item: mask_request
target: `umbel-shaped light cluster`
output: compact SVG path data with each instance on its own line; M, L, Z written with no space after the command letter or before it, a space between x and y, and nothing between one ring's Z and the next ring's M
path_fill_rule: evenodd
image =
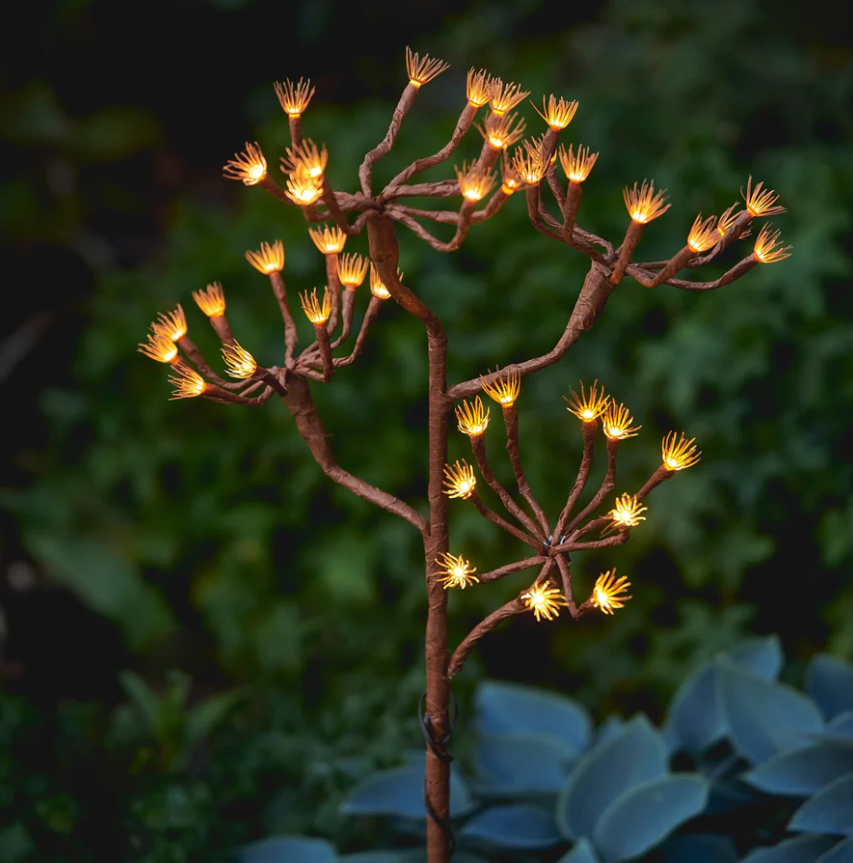
M309 80L277 82L274 90L288 121L291 143L277 163L285 179L281 185L271 176L270 164L258 144L249 143L224 166L224 175L298 207L310 225L309 236L325 263L325 284L306 286L298 295L311 341L298 352L299 331L284 278L285 248L278 238L245 253L248 263L269 282L283 318L284 354L278 365L262 363L235 339L228 321L225 293L217 281L192 296L221 341L225 376L218 376L189 337L183 307L157 317L140 351L171 368L174 399L201 397L225 403L259 407L276 394L282 399L314 458L332 480L414 525L425 539L428 588L443 590L486 584L525 569L538 568L540 573L516 597L481 623L458 647L443 673L456 674L478 638L512 613L532 612L537 620L552 620L567 608L574 619L594 609L611 614L628 600L628 580L613 569L598 574L587 599L578 605L573 598L572 553L621 545L645 519L645 499L655 486L699 461L695 439L672 431L662 440L660 465L641 489L620 492L603 515L596 514L615 489L615 462L620 445L641 433L627 407L604 392L597 382L568 393L567 408L581 423L583 450L577 475L557 519L549 519L535 498L521 465L517 408L523 377L558 361L582 334L590 329L625 276L644 287L710 291L732 283L755 266L784 260L791 252L768 222L758 230L752 250L714 281L681 280L677 274L714 262L739 240L751 235L754 220L783 213L776 193L749 178L737 201L718 216L698 214L685 230L683 245L664 261L638 262L634 257L645 230L672 207L665 192L648 179L625 186L622 194L629 221L623 238L616 245L578 225L583 192L600 157L587 143L559 141L579 113L578 101L551 94L532 102L540 134L527 136L527 123L518 110L531 94L521 86L472 67L467 73L460 115L447 145L400 170L380 191L374 188L373 165L389 154L421 88L447 69L447 63L406 50L407 80L385 137L363 157L355 192L333 190L326 174L335 150L303 136L302 123L316 90ZM516 192L523 192L531 224L545 236L587 256L591 266L561 339L550 352L449 386L444 375L447 339L437 315L403 282L395 230L402 225L439 252L457 250L472 227L496 215ZM430 347L429 519L405 502L349 473L337 464L308 383L326 383L358 360L373 325L389 298L424 324ZM467 558L449 552L441 491L448 497L471 503L488 520L534 550L532 556L482 574ZM482 398L492 399L502 415L517 491L511 493L498 482L486 457L485 436L492 411ZM475 465L459 460L447 465L446 414L455 410L459 430L469 438ZM598 438L603 437L608 469L599 490L581 507ZM417 175L457 158L444 179L421 183ZM372 258L344 249L364 230L369 235ZM473 125L482 137L466 159L456 155ZM505 516L491 509L479 496L484 484L500 500ZM358 324L357 301L366 280L370 298ZM434 201L437 210L410 206L409 198ZM430 614L444 614L443 605L430 603ZM554 203L546 205L543 190L548 190Z

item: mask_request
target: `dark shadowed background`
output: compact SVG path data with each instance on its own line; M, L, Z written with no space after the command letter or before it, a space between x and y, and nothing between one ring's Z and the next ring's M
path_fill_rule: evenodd
M216 346L190 292L222 280L235 335L265 363L276 362L282 338L269 285L242 258L261 241L284 240L290 290L321 285L325 268L296 209L221 177L222 164L248 141L259 141L273 166L290 140L272 81L308 76L318 90L304 118L304 134L329 146L332 185L351 191L363 153L382 137L405 78L404 46L444 58L452 68L422 91L391 156L375 170L380 180L445 143L463 103L465 73L471 65L523 84L537 101L549 93L581 100L578 115L563 137L602 153L586 187L580 223L617 243L627 223L620 189L647 176L669 191L672 208L643 236L642 257L659 259L679 248L696 213L718 213L736 200L750 173L778 192L789 213L773 219L795 254L717 292L697 295L624 283L595 327L558 365L524 381L520 403L522 451L533 487L552 513L561 506L580 457L580 430L561 398L579 380L600 379L644 426L620 456L620 491L638 486L659 462L659 437L672 427L698 438L703 461L656 492L629 545L575 562L582 591L611 566L632 577L634 599L612 618L545 624L520 616L486 639L458 682L464 759L466 702L474 682L487 675L550 687L579 697L596 716L644 709L657 720L670 693L699 660L747 633L779 633L794 674L819 649L853 659L853 490L851 483L853 348L853 47L836 3L786 4L749 0L614 0L577 7L529 0L491 3L277 3L272 0L69 1L23 3L0 35L0 206L5 301L0 322L0 398L4 443L0 474L0 861L186 861L227 859L229 849L270 832L304 832L352 843L353 828L336 815L337 802L359 776L420 744L414 706L422 689L423 577L416 531L327 482L279 404L254 411L196 401L170 402L165 370L134 352L156 314L182 302L194 337L212 358ZM451 381L547 351L561 334L586 268L578 255L532 230L520 195L446 257L408 235L400 236L405 280L443 317L449 336ZM422 508L425 486L425 341L421 328L389 304L362 359L317 395L340 463ZM519 549L460 502L453 502L451 544L484 571L516 558ZM523 585L524 573L495 586L455 593L450 602L452 644ZM450 457L466 457L468 442L454 432ZM458 158L475 156L480 140L473 130ZM531 133L545 128L529 104L523 108ZM367 252L361 236L347 250Z

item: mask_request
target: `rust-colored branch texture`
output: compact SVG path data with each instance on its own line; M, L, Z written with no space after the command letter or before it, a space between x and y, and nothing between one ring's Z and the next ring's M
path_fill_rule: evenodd
M366 153L348 192L333 189L325 175L330 154L303 134L302 118L316 91L309 81L276 83L276 96L289 119L291 146L280 159L282 180L274 180L260 146L251 143L224 166L225 176L262 189L303 212L313 244L325 259L326 286L293 292L282 277L286 253L280 240L245 253L250 264L268 279L283 322L282 365L262 366L231 332L222 285L213 283L192 295L220 340L225 377L220 377L188 336L183 308L159 316L140 351L170 367L175 399L201 397L227 404L261 406L275 396L283 401L311 455L330 480L410 523L423 539L428 610L425 643L425 726L434 735L426 752L425 795L429 863L447 863L454 847L449 824L448 709L452 679L481 638L516 614L530 614L547 626L573 622L592 612L612 614L630 600L628 579L612 570L599 574L589 597L579 602L573 594L572 554L587 550L612 548L625 542L644 519L646 497L658 485L699 462L696 440L672 431L662 441L661 460L644 486L635 491L618 489L616 465L619 448L640 432L627 407L608 395L597 381L568 392L567 408L580 424L579 466L575 477L565 477L566 500L559 512L546 513L524 471L523 420L517 411L525 376L558 362L583 333L591 329L626 278L645 287L701 291L724 287L756 266L781 260L791 253L768 223L759 228L752 250L718 279L704 282L678 278L679 272L712 262L729 246L750 233L755 219L784 212L775 193L749 181L738 202L717 218L697 216L682 245L665 261L642 262L636 258L646 229L669 208L665 192L646 180L625 187L626 230L614 244L581 227L583 191L599 155L585 145L559 141L578 109L578 102L549 95L536 110L546 127L538 137L524 138L525 125L514 111L530 94L521 87L472 68L468 73L458 121L447 145L401 169L383 189L374 187L375 163L392 157L395 142L423 87L448 67L441 61L406 51L407 81L383 139ZM402 279L397 232L409 229L438 252L453 252L481 222L497 216L519 190L534 229L590 259L589 269L560 338L549 352L456 382L446 380L448 341L440 316ZM428 512L352 474L337 460L311 390L320 385L347 386L345 369L356 362L390 300L423 323L427 341L429 445L422 461L428 474ZM485 519L520 543L516 560L479 576L471 562L450 550L448 513L450 500L471 503ZM517 582L518 594L483 619L451 653L447 630L447 602L451 590L485 586L504 577ZM484 439L491 409L501 411L515 487L507 488L497 480ZM446 463L452 421L470 441L473 462ZM602 437L607 470L599 489L586 488ZM479 154L473 161L448 164L468 134L475 134ZM294 316L302 312L314 328L313 340L300 348ZM366 231L370 258L343 252L348 240ZM446 179L425 182L417 175L447 164ZM441 206L428 211L403 202L412 196ZM494 510L480 498L479 480L500 510ZM358 299L369 288L369 302Z

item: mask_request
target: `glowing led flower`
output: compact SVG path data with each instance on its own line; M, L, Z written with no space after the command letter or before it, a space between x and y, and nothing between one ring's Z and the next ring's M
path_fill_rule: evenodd
M502 174L502 191L507 195L513 194L523 183L521 176L513 164L508 157L504 150L501 170Z
M547 167L542 158L541 154L538 150L528 149L524 150L517 148L513 155L512 166L516 172L525 183L531 185L536 185L541 181L545 174Z
M469 104L476 108L485 106L490 100L492 85L492 80L488 73L483 69L477 71L472 67L467 73L466 94L467 100Z
M662 444L662 456L663 466L670 472L686 469L696 464L700 459L701 453L694 444L695 438L687 440L682 432L678 437L675 432L671 431L664 438Z
M321 197L323 192L323 177L313 177L303 171L299 170L291 173L286 182L285 194L295 203L301 206L311 205Z
M370 289L373 296L383 300L390 298L391 294L380 278L377 270L372 262L370 264ZM398 270L398 274L402 279L402 274Z
M585 392L584 386L581 381L579 396L572 388L570 398L563 397L570 405L566 408L584 422L591 422L604 414L611 399L605 393L603 388L599 389L597 379L591 386L588 393Z
M527 608L533 611L538 622L544 616L548 621L559 615L559 607L565 604L560 590L543 584L536 584L520 596Z
M780 247L780 230L771 231L771 223L767 222L761 229L756 240L754 247L754 255L761 263L772 263L780 261L790 256L791 252L792 246Z
M512 406L519 395L521 375L518 370L514 368L501 373L492 382L487 384L481 375L480 379L484 390L493 400L504 406Z
M649 182L644 180L643 184L638 188L636 181L632 190L625 187L623 194L624 201L632 220L639 223L647 223L663 214L672 205L664 204L666 189L655 193L653 181Z
M362 284L366 274L368 264L367 260L360 255L356 254L343 254L338 261L338 273L341 284L350 289L354 289Z
M571 144L567 151L564 146L560 145L558 153L563 170L570 181L580 183L586 180L600 153L590 153L590 148L579 145L576 154Z
M744 198L748 212L755 217L775 215L786 212L786 208L774 204L780 197L772 190L763 189L763 182L759 182L753 190L752 185L752 178L750 175L745 193L741 187L741 194Z
M316 286L310 294L306 291L299 294L302 308L311 323L316 324L322 324L327 321L331 313L331 298L327 287L325 288L322 303L318 299Z
M447 575L439 579L445 589L452 587L458 587L464 589L469 583L479 583L479 579L473 574L477 567L471 567L470 562L461 557L446 553L442 553L435 561Z
M161 333L173 341L177 341L187 334L187 321L182 307L178 305L176 310L167 314L159 313L157 322L152 324L152 328L157 335Z
M422 59L407 46L406 51L406 66L410 84L417 88L428 82L447 69L450 65L441 60L432 58L425 54Z
M515 107L528 96L530 91L522 91L519 85L512 83L505 84L500 78L492 78L492 90L490 98L491 108L492 112L499 116L511 110Z
M193 298L204 314L209 317L217 317L224 314L226 307L226 303L221 283L215 282L208 285L205 290L192 293Z
M459 431L471 437L481 435L487 427L489 422L489 409L484 407L481 399L478 395L470 405L467 400L463 400L461 404L455 408Z
M269 274L282 271L284 264L284 250L282 240L277 240L271 245L265 242L261 242L259 251L246 251L245 256L249 263L261 273Z
M307 107L316 89L311 85L310 78L303 81L301 77L295 84L288 79L281 83L275 82L275 91L283 110L291 117L299 117Z
M622 496L617 498L614 509L610 511L608 515L612 520L615 526L622 527L632 527L637 525L642 520L646 518L640 514L647 510L647 507L642 505L640 501L635 496L625 492Z
M719 241L719 235L715 228L716 216L710 216L703 221L701 213L695 219L687 238L687 244L693 251L698 253L703 252L713 247Z
M331 229L324 225L322 229L309 229L309 234L313 242L320 252L326 255L339 253L343 250L346 240L346 235L341 229L336 226Z
M138 346L139 351L150 358L163 363L172 363L178 356L178 349L174 342L166 335L162 333L154 333L147 336L147 343L140 343Z
M444 492L448 497L468 499L474 491L476 486L476 479L473 469L463 460L458 460L452 465L446 465L444 469L445 478L444 483L445 487Z
M557 99L553 94L548 97L547 104L543 95L543 111L539 111L534 103L535 110L545 119L551 129L555 131L561 130L567 127L573 118L577 110L579 103L576 101L567 101L562 98Z
M730 207L725 210L718 220L716 229L719 235L724 236L729 231L741 211L739 209L739 203L735 202ZM741 234L741 238L748 236L748 230L747 233Z
M311 139L305 139L299 146L292 150L288 147L286 151L287 155L281 158L282 168L287 173L301 173L313 179L322 179L328 162L328 152L324 145L321 150Z
M497 115L490 113L487 118L484 126L477 125L477 128L492 149L503 150L519 141L524 133L525 125L524 120L518 120L517 114L507 114Z
M615 609L624 607L625 602L633 598L625 592L630 585L626 576L616 579L616 570L614 569L600 575L596 581L590 603L606 614L613 614Z
M490 169L482 167L475 163L469 167L464 161L461 169L455 168L460 190L463 196L468 200L474 202L481 200L494 186L496 179L494 174Z
M169 382L175 387L171 400L190 398L200 396L205 392L207 385L201 375L182 360L178 360L173 366L176 374L168 378Z
M235 158L227 162L223 169L223 175L230 179L239 180L248 186L255 185L263 179L267 172L267 163L258 145L246 142L245 151L235 154Z
M226 367L226 372L229 376L240 379L245 379L251 377L255 372L257 368L257 363L250 353L245 350L235 340L234 344L223 346L221 350Z
M622 440L636 435L643 426L631 427L633 420L628 409L622 404L617 404L612 398L607 405L602 424L603 430L606 437L611 440Z

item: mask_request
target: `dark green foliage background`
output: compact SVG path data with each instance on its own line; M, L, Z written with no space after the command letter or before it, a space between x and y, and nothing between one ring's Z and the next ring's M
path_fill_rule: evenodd
M37 348L0 381L12 442L2 476L2 564L31 566L37 582L25 593L3 586L8 635L0 726L0 859L12 861L213 861L241 843L272 832L316 833L354 850L369 840L335 815L339 799L358 777L420 745L413 707L421 691L424 596L420 543L413 529L328 484L277 403L259 412L169 400L164 371L133 352L156 312L183 302L193 338L213 357L216 346L189 294L215 278L225 285L233 331L264 363L277 363L283 347L273 297L242 255L263 240L284 239L290 291L322 285L324 267L295 208L218 178L220 164L246 139L259 140L272 165L289 141L271 80L308 75L319 89L305 120L306 135L329 146L331 181L349 191L364 152L383 135L401 84L404 45L448 59L453 68L422 92L377 180L442 145L453 127L471 64L523 84L535 98L553 92L582 102L566 138L602 151L584 198L581 223L617 242L626 224L620 188L646 176L669 190L673 208L645 233L642 257L661 258L679 246L697 211L720 213L751 174L779 192L790 213L775 220L795 255L720 291L696 295L623 283L594 329L557 365L525 381L521 400L522 452L533 487L551 513L560 508L580 457L580 431L560 398L579 380L601 379L645 427L620 455L620 491L637 487L657 464L661 433L682 428L702 443L703 462L654 494L647 520L626 547L575 561L581 592L607 567L632 575L634 600L614 618L542 625L520 617L487 639L458 680L463 719L457 745L465 758L465 700L482 674L553 687L580 697L597 717L644 708L657 719L668 695L699 660L746 633L779 632L794 670L819 648L853 658L853 496L851 492L853 116L852 46L815 3L807 20L777 4L729 0L713 5L673 0L612 0L574 17L537 2L422 6L307 4L291 10L260 0L190 0L149 8L136 24L147 53L122 43L122 24L110 4L81 0L46 6L30 55L10 43L5 77L0 132L11 172L0 190L0 224L12 243L3 334L36 320ZM550 349L563 329L585 270L584 259L532 230L520 195L451 256L439 255L406 233L400 237L406 282L446 321L452 382ZM425 341L420 326L389 305L372 333L364 358L316 393L339 460L347 469L424 507L425 482ZM451 546L485 571L515 558L521 551L461 503L453 502ZM452 642L521 587L520 575L492 588L454 593L449 604ZM486 436L504 478L499 428ZM453 434L451 458L467 456L467 441ZM529 105L524 110L532 132L542 125ZM459 158L478 152L476 134ZM347 248L367 252L363 237Z

